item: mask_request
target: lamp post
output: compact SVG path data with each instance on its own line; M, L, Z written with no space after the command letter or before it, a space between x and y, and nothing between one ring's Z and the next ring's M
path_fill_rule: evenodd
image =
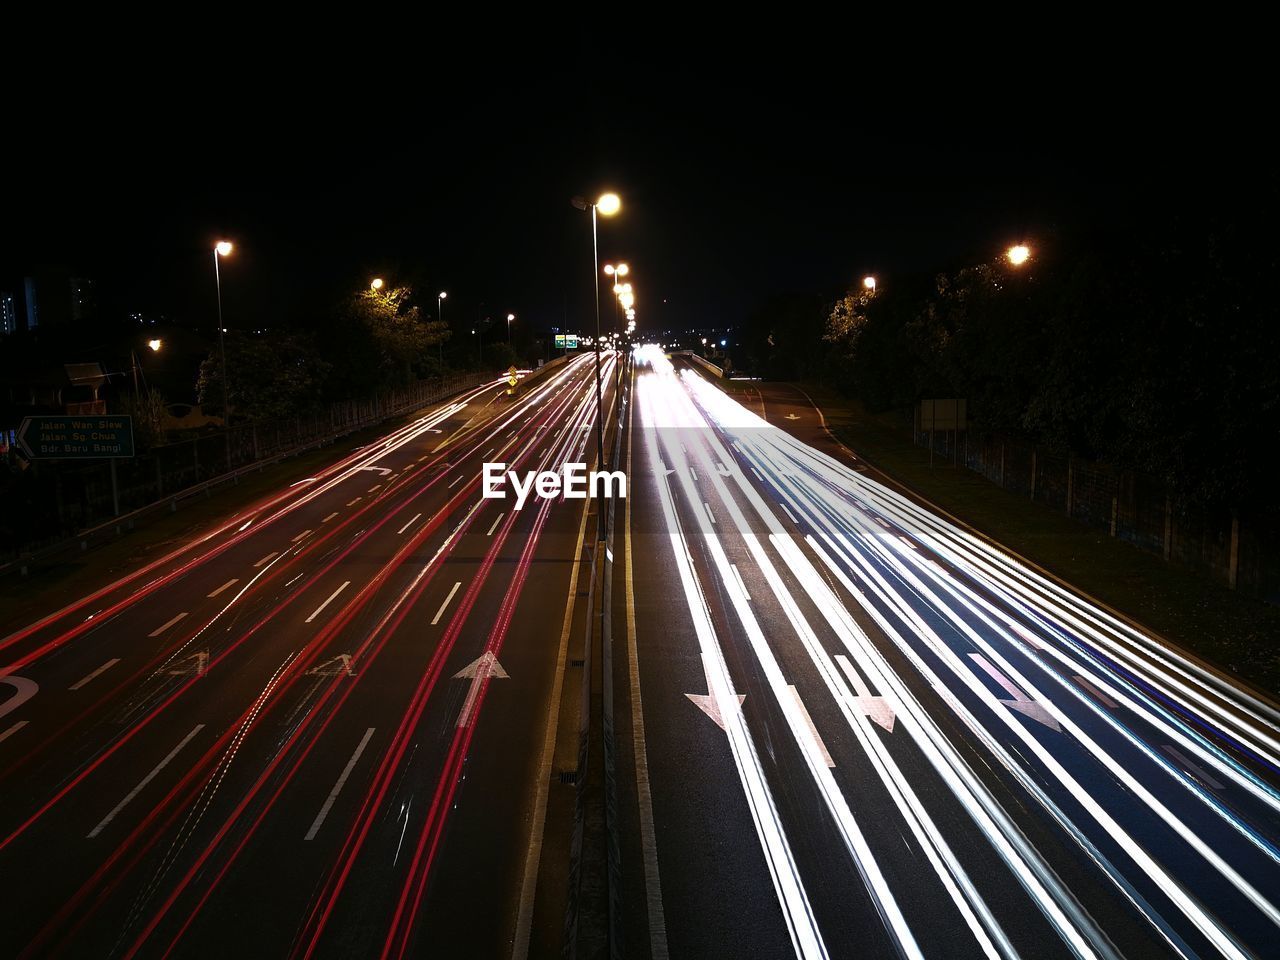
M574 207L583 211L590 210L591 216L593 251L592 268L596 330L594 339L597 410L597 463L602 470L607 470L604 457L603 438L603 417L601 375L600 344L599 273L597 215L612 216L620 210L620 198L614 193L604 193L593 203L581 197L574 197L571 201Z
M438 294L437 301L437 321L443 324L442 313L442 308L443 300L447 298L447 292L442 291ZM442 335L438 345L439 349L439 359L441 366L441 375L443 378L443 330Z
M613 286L613 292L616 294L620 292L620 278L625 277L629 272L629 265L625 263L620 263L616 265L610 264L604 265L603 269L605 274L616 279ZM616 333L618 325L618 304L615 296L614 311L614 328Z
M384 280L380 277L374 277L370 284L370 289L375 293L379 292L384 287Z
M220 270L219 259L230 255L233 249L232 242L223 240L215 244L213 254L215 270L215 281L217 296L218 324L222 388L224 404L224 425L229 431L230 425L230 413L228 373L225 350L224 326L220 285ZM229 438L228 440L228 468L229 464Z
M511 324L515 317L514 313L507 313L508 340L509 346L512 342L511 335Z

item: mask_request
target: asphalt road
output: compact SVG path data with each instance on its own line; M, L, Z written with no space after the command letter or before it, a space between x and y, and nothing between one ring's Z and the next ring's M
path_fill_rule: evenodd
M807 399L774 392L739 405L687 364L642 354L623 410L628 496L613 543L613 670L621 955L632 957L1274 957L1280 880L1280 717L1274 708L885 484L827 436ZM192 542L0 639L0 955L27 957L514 957L559 955L574 788L558 776L574 763L576 729L561 712L573 700L584 625L586 502L535 500L520 511L480 496L481 463L500 460L528 470L593 459L595 398L592 359L583 356L507 398L500 383L465 394L310 478L261 500Z
M543 746L565 660L561 640L586 501L535 500L520 511L480 496L481 463L502 461L528 471L589 459L594 451L594 377L590 357L581 357L506 396L504 381L466 393L316 475L255 504L192 543L0 640L0 925L3 956L188 957L510 956L521 924L529 923L548 774Z
M1275 956L1280 884L1280 794L1276 791L1280 720L1274 709L878 481L824 436L815 409L800 395L739 405L685 362L650 355L635 378L626 596L633 623L617 685L627 693L619 735L630 777L625 851L630 955L674 956L1045 957ZM778 427L804 421L813 446Z

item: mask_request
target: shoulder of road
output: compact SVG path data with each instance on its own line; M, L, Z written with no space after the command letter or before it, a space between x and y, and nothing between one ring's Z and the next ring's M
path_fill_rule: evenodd
M1280 634L1280 608L1236 593L1220 585L994 485L973 471L939 462L930 465L928 451L913 444L909 428L891 415L869 413L861 405L819 385L725 380L724 388L770 423L846 462L854 456L871 476L938 507L982 535L1036 565L1067 584L1235 678L1273 696L1280 687L1280 661L1275 654L1275 643Z

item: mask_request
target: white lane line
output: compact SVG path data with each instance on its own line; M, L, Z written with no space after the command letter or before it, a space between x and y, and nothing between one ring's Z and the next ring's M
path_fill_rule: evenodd
M485 460L487 461L489 457L496 451L496 447L492 448L483 455Z
M154 638L158 636L187 616L187 612L182 612L177 615L167 622L150 633L147 637Z
M355 766L375 731L375 727L369 727L364 735L321 808L316 818L304 838L305 842L314 839L345 783Z
M83 687L120 661L120 658L112 658L92 672L67 689L74 691Z
M713 513L709 504L704 501L704 507L706 511L708 517L711 523L714 524L716 523L715 517Z
M487 532L486 536L492 536L499 523L505 515L505 512L499 514Z
M731 564L731 568L738 586L740 589L745 600L750 601L750 596L744 581L736 564Z
M144 789L206 725L198 724L180 743L128 793L86 837L92 840Z
M792 522L794 524L798 525L799 522L795 516L785 504L780 503L778 504Z
M350 581L344 581L332 594L317 607L315 611L306 619L305 623L310 623L350 584Z
M697 475L695 471L692 466L688 469L692 478L696 482L697 480Z
M793 685L788 685L788 689L807 727L812 739L812 747L828 768L834 768L835 764L798 692L797 688Z
M295 544L310 534L313 531L309 528L293 538L292 538L291 542Z
M465 475L459 475L455 480L448 485L448 489L452 489L456 485L464 479Z
M428 458L429 454L427 454L417 458L417 462L422 462Z
M374 485L369 488L367 492L371 493L381 488L383 484L379 483Z
M259 568L277 556L278 556L278 552L272 552L262 558L253 565L255 568Z
M0 742L2 742L15 733L27 725L28 725L29 721L23 720L17 722L6 730L0 733Z
M1188 758L1172 744L1163 744L1162 748L1164 752L1174 759L1185 771L1209 787L1215 790L1224 790L1224 785L1211 776L1202 768Z
M761 483L765 482L764 478L758 470L753 466L751 468L752 472Z
M1075 682L1101 704L1112 709L1116 709L1120 706L1115 700L1111 698L1086 678L1076 674L1073 678Z
M423 515L419 513L398 530L398 534L401 535L414 523Z
M321 523L327 523L335 517L339 515L337 511L335 511L323 519Z
M456 581L452 588L438 610L431 622L431 625L437 625L453 597L462 584Z
M347 507L351 507L357 503L362 499L362 496L357 496L346 504Z
M239 578L233 578L217 588L207 595L208 598L212 598L216 597L225 590L239 582Z

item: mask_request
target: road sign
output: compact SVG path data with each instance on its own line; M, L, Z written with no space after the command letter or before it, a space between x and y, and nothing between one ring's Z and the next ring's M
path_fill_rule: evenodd
M16 439L20 449L30 458L130 458L134 456L134 442L131 416L39 416L25 418L19 428Z
M579 344L577 335L567 335L567 349L577 349Z
M518 385L518 369L513 365L508 368L507 375L508 373L507 380L509 386L514 387Z

